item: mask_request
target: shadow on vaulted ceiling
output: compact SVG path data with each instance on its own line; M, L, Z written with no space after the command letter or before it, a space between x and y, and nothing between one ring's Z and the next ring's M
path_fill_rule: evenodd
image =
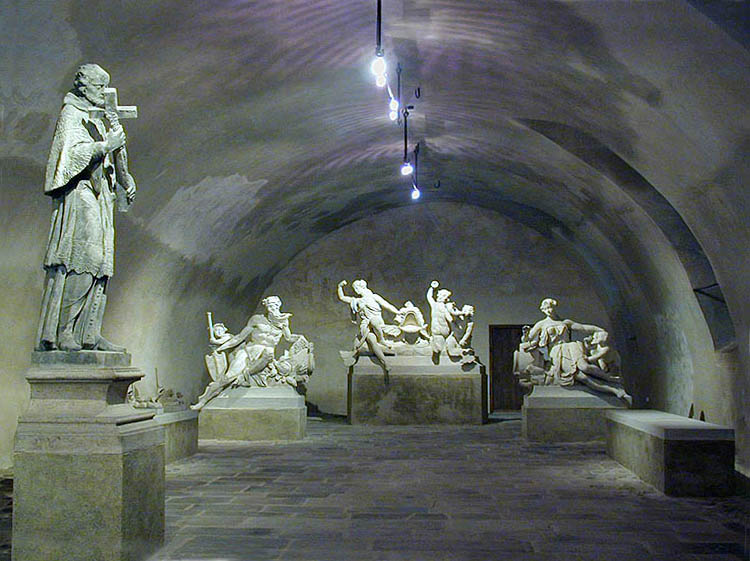
M580 129L559 123L537 120L523 120L525 125L548 138L608 178L631 197L659 227L674 249L682 263L711 332L715 348L719 349L734 341L735 334L727 306L711 265L702 248L680 215L664 196L634 168L594 137Z

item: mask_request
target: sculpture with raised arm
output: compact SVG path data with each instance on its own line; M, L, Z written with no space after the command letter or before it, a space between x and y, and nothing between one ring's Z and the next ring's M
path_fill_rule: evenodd
M430 336L430 342L434 360L437 364L441 353L446 352L450 358L459 358L465 363L475 362L476 358L470 345L473 331L473 320L474 310L473 306L465 305L460 309L450 300L451 290L441 289L434 293L440 283L434 279L427 290L426 297L431 309ZM457 323L460 320L465 323L462 334ZM456 333L461 333L460 340Z
M514 370L522 386L529 387L536 385L556 385L568 387L578 382L600 392L612 394L631 405L632 399L622 386L619 374L619 355L608 343L608 333L603 329L593 325L581 324L568 319L561 319L556 312L558 301L552 298L546 298L541 302L540 310L546 316L531 328L525 327L520 345L514 360ZM577 341L574 336L586 336Z
M399 313L398 309L382 297L368 288L366 281L359 279L352 282L352 288L357 296L349 296L344 293L344 287L348 281L342 280L337 287L337 294L339 299L350 306L353 322L358 324L359 329L352 351L341 351L342 358L348 366L352 366L356 361L362 349L366 346L379 362L387 379L389 369L383 349L391 350L391 344L385 340L386 333L394 337L399 335L400 330L397 326L385 324L382 313L383 308L395 314Z
M41 351L57 350L76 351L83 349L124 352L124 348L111 343L100 334L106 299L106 288L114 268L114 210L117 199L126 207L133 201L137 187L127 168L126 137L118 118L135 116L136 107L122 108L116 106L116 91L108 87L110 76L97 64L84 64L77 70L73 88L65 97L57 123L47 165L44 192L53 200L53 210L44 264L46 275L36 348ZM118 192L124 195L118 199Z
M308 380L314 368L313 344L302 335L292 333L288 322L292 314L280 312L282 302L278 296L270 296L261 300L266 314L254 314L239 334L233 335L227 332L223 324L213 324L209 314L209 341L216 347L211 354L206 356L206 364L212 380L192 408L198 411L226 388L232 386L262 387L284 384L296 387ZM278 359L275 355L277 346L282 338L292 345Z

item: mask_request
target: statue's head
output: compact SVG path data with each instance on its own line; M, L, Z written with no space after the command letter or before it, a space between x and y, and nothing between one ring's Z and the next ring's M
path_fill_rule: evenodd
M225 325L222 323L215 323L212 328L213 330L214 336L217 338L221 337L227 333L227 329Z
M353 290L359 295L362 296L366 292L367 288L367 284L365 280L360 279L353 281L352 286Z
M554 315L558 304L557 300L553 298L546 298L542 300L540 305L540 309L547 317Z
M275 313L279 313L282 303L281 299L277 296L268 296L261 301L262 305L270 312Z
M441 289L437 292L436 299L439 302L447 302L450 297L452 293L450 290L445 289Z
M605 331L595 331L590 337L592 345L599 345L606 346L608 343L609 334Z
M97 64L83 64L78 69L74 81L74 93L85 98L91 103L98 106L104 106L104 89L109 85L110 77L108 73Z

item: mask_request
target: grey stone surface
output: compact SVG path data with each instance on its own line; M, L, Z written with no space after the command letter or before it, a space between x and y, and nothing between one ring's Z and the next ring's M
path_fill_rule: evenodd
M198 412L189 410L171 412L157 413L154 418L155 422L164 428L165 440L165 462L167 463L196 454L198 447L199 430L198 423Z
M36 365L27 374L32 397L29 409L19 420L14 453L13 561L61 560L121 561L141 559L164 543L164 429L153 420L154 411L132 409L125 401L126 387L143 376L137 369L129 367L100 367L76 364Z
M487 419L486 376L478 365L473 365L465 371L459 363L453 363L444 355L439 365L433 364L431 357L415 356L402 356L388 357L390 371L387 385L379 364L368 356L363 356L350 370L348 377L348 417L351 424L481 424Z
M643 479L668 495L677 496L724 496L734 493L734 431L730 428L658 411L612 411L606 413L607 449L609 455Z
M740 561L746 557L745 534L750 528L750 503L742 499L683 499L666 497L607 456L601 443L554 445L528 443L520 437L520 421L506 421L477 426L362 426L310 421L308 439L292 443L202 443L198 455L167 466L167 545L149 561L186 560L379 561Z
M582 386L577 385L570 388L555 386L535 386L530 394L525 396L522 408L522 434L527 440L542 442L580 442L592 440L602 440L606 438L605 411L625 408L623 402L612 396L594 392Z
M131 365L131 354L124 352L111 352L91 350L71 351L33 351L31 361L32 365L58 365L63 364L80 365L107 366L116 367L120 366L127 367Z
M254 441L261 440L296 440L304 438L306 423L306 409L304 398L297 393L295 389L287 385L282 385L263 388L255 387L239 387L227 390L215 398L199 412L199 439L234 440Z

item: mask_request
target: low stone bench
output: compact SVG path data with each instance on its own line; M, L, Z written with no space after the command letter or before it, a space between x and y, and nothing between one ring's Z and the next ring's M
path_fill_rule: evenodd
M677 496L724 496L734 494L734 462L735 454L734 429L655 410L615 410L605 412L608 454L643 480L668 495Z
M154 420L165 429L165 462L169 463L195 454L198 449L198 412L188 409L173 411L166 411L158 408Z

